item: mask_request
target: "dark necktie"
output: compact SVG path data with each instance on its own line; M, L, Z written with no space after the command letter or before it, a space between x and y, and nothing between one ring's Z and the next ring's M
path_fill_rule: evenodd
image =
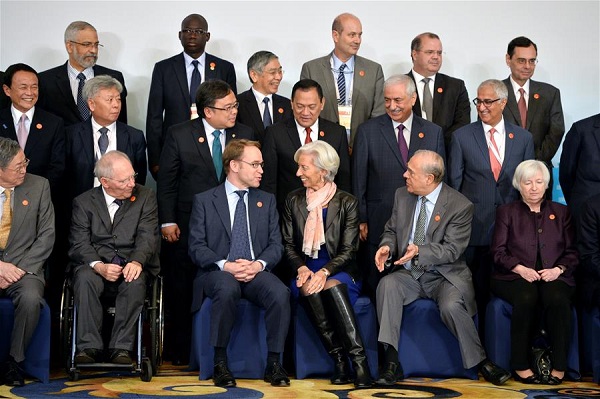
M266 97L262 100L265 105L265 107L263 115L263 125L265 128L271 125L272 124L272 120L269 109L269 99L270 98Z
M192 73L190 87L190 97L191 103L195 103L196 101L196 94L197 90L200 85L201 81L201 75L198 69L199 62L197 60L193 60L192 63L194 67L194 69Z
M213 162L216 172L217 180L220 181L222 173L223 168L222 153L222 148L221 143L219 138L221 133L219 130L215 130L213 133L214 138L212 146L212 154Z
M527 107L525 99L525 92L523 88L520 88L519 91L520 93L520 97L518 103L518 108L520 116L521 123L521 127L525 128L526 126L527 114Z
M86 79L85 75L82 73L78 73L77 79L79 80L77 96L77 107L81 117L83 121L87 120L90 116L90 111L87 103L83 98L82 92Z
M115 199L113 202L118 206L120 207L123 203L123 200L121 199Z
M398 145L402 159L405 165L407 164L408 158L408 152L409 154L408 146L403 134L404 127L402 123L398 127Z
M429 88L428 84L431 79L432 78L423 78L422 81L424 82L423 99L423 110L426 114L426 118L428 121L432 121L432 115L433 101L430 89Z
M251 260L252 258L248 233L248 227L246 211L246 206L244 200L245 190L234 191L239 197L235 210L231 238L231 245L228 260L233 261L240 259Z
M312 131L313 130L309 127L305 128L306 135L305 142L304 144L307 144L312 142L312 140L310 134Z
M98 144L101 155L104 155L108 147L109 143L108 134L107 136L108 129L105 127L99 128L100 136L98 140Z
M418 246L425 244L425 233L427 217L426 206L427 199L423 195L421 203L420 209L416 225L413 239L413 243ZM413 258L411 268L411 273L414 279L417 280L423 275L425 270L424 266L420 264L418 258Z
M337 82L339 94L339 98L338 103L343 106L346 102L346 85L344 73L344 69L347 67L346 64L342 64L339 69L339 72Z

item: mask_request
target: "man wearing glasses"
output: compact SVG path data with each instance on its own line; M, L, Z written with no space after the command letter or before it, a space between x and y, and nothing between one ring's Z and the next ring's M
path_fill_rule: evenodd
M503 112L504 119L527 130L533 135L535 154L535 158L546 163L550 170L551 182L545 198L552 199L552 160L558 149L565 131L564 119L559 89L549 84L532 80L538 60L536 44L526 37L521 36L514 39L509 42L506 57L506 63L511 72L510 76L503 81L508 89L508 96L507 105Z
M182 21L179 33L179 39L183 48L183 52L174 56L156 63L153 71L148 102L146 129L148 148L149 167L152 175L156 180L160 157L168 128L173 125L186 121L201 114L201 109L195 103L196 90L201 83L209 80L218 79L228 82L235 96L237 92L235 70L232 63L204 52L206 44L210 39L207 20L199 14L190 14Z
M69 55L68 61L63 65L50 69L39 74L40 93L39 98L39 105L46 110L62 118L67 126L89 119L90 113L86 100L82 96L83 87L86 81L98 75L110 75L119 81L123 88L121 95L122 110L118 117L119 121L127 123L126 91L124 79L122 73L96 64L99 50L102 46L99 41L96 29L89 23L82 21L73 21L66 29L64 37L65 47Z
M189 360L189 354L191 330L191 316L189 312L191 302L192 284L196 271L188 256L189 223L193 196L221 184L225 178L223 167L222 154L226 144L235 139L247 139L254 140L256 134L248 127L236 122L239 104L233 91L226 82L219 80L209 80L199 85L195 99L200 117L171 127L167 132L161 157L157 185L160 224L163 240L173 245L174 259L163 266L167 291L173 293L173 298L166 300L172 307L173 322L171 330L175 333L170 339L176 352L172 357L181 364L186 364Z

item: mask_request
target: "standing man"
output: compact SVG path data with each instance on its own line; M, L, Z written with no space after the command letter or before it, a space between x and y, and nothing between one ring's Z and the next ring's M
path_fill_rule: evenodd
M194 284L193 312L200 310L204 296L213 299L210 328L210 343L214 348L214 367L213 382L220 387L233 387L237 383L228 368L227 357L227 348L235 319L237 301L242 297L265 309L265 318L268 354L264 380L274 386L289 386L290 382L280 362L290 319L289 290L271 271L281 258L283 249L275 200L274 196L257 189L261 180L263 161L258 141L236 140L227 145L223 154L224 171L227 177L224 183L212 189L194 196L190 226L189 254L198 271Z
M417 89L417 100L413 108L414 113L442 127L446 148L448 151L452 135L455 130L470 123L470 105L467 91L463 81L438 72L442 66L443 50L441 41L437 33L425 32L415 37L411 43L411 56L413 64L413 68L408 74L415 82Z
M127 123L126 90L123 76L121 72L96 65L99 50L101 46L96 29L89 23L82 21L73 21L66 29L64 36L65 46L69 56L68 61L63 65L50 69L39 74L40 93L39 104L42 108L62 118L67 126L89 119L90 113L87 102L82 96L83 87L86 81L98 75L110 75L119 81L123 87L121 94L122 110L118 119L123 123Z
M3 109L8 107L11 105L11 101L9 96L7 96L4 92L0 92L0 109ZM6 74L2 71L0 71L0 82L4 82L4 74Z
M192 119L192 105L195 101L197 88L203 82L210 80L219 79L228 83L235 96L237 92L235 71L232 63L205 53L205 47L210 38L207 22L204 17L198 14L190 14L181 22L181 29L178 35L184 51L172 57L156 63L153 71L148 102L146 129L148 145L148 156L150 172L156 180L158 171L161 153L168 128L173 125ZM199 116L202 112L197 103L195 104Z
M340 156L340 165L335 180L338 187L347 192L351 192L350 161L346 132L342 126L320 117L325 103L321 86L316 81L309 79L303 79L296 83L292 90L292 107L293 115L281 122L271 126L267 130L263 150L264 157L266 160L261 189L276 194L278 210L283 211L285 200L288 194L295 189L302 187L302 182L296 175L299 166L294 160L294 153L304 144L321 139L332 146Z
M300 79L312 79L318 82L323 88L325 100L325 106L322 117L338 123L347 129L348 141L352 148L358 127L366 120L383 114L385 110L382 97L384 77L381 65L372 61L357 55L362 39L362 26L360 20L352 14L344 13L335 18L332 25L332 36L334 43L334 50L330 54L305 63L302 67Z
M283 70L281 65L277 56L271 52L267 51L259 51L252 55L248 61L247 66L248 74L253 86L247 91L240 94L237 97L240 104L238 111L238 121L252 128L261 144L264 140L266 128L291 116L290 100L277 94L278 89L283 76Z
M408 163L408 168L404 175L406 186L396 191L392 216L386 224L375 258L377 268L381 273L385 268L391 272L381 280L377 290L377 309L380 326L379 340L385 347L385 365L378 382L382 385L392 385L404 378L398 355L398 347L403 307L420 298L430 298L438 304L441 319L458 341L464 368L469 369L477 365L486 380L496 385L503 385L510 377L510 373L496 365L487 358L472 318L476 312L471 274L463 258L463 253L469 242L473 212L473 204L461 194L442 183L444 172L444 159L434 151L417 151Z
M507 122L522 127L531 133L534 141L535 159L545 162L550 170L551 181L545 197L551 200L553 183L552 160L558 149L565 131L564 119L559 90L550 84L531 80L538 62L536 44L526 37L521 36L512 40L508 45L506 57L506 63L511 72L510 76L503 81L508 90L507 106L502 113Z
M170 300L174 334L169 341L175 350L173 361L179 364L186 364L189 360L191 325L190 305L192 298L192 283L196 269L191 262L188 253L189 220L194 195L220 185L224 180L222 150L231 140L244 138L253 140L255 136L251 129L244 125L236 123L237 110L239 105L232 89L226 82L219 80L210 80L201 84L197 92L196 101L200 117L172 127L168 130L161 158L157 186L157 191L162 238L168 243L172 244L174 255L168 264L163 264L167 292L174 296Z
M17 141L0 137L0 194L2 204L0 220L0 297L10 297L14 305L15 316L8 359L0 367L0 382L10 386L24 386L24 380L21 365L25 358L25 351L38 324L44 293L44 264L52 249L55 237L54 214L48 181L44 178L26 173L26 169L29 162Z
M359 199L360 227L360 240L368 242L369 260L369 267L365 269L366 291L374 295L380 276L373 262L385 224L390 217L392 211L396 189L405 185L403 175L406 171L408 159L419 149L426 149L436 152L445 158L444 136L440 127L414 114L412 110L417 98L415 84L408 75L394 75L385 81L383 94L386 114L362 123L357 132L353 156L352 175L353 194Z

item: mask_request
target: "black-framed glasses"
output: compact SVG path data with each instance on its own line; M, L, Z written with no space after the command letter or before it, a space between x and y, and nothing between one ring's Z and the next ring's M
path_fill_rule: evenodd
M493 104L502 99L498 98L493 100L489 99L482 99L476 98L472 100L472 101L475 106L478 107L483 104L486 108L490 107Z
M29 164L30 163L30 159L26 158L25 159L22 163L18 164L15 168L10 168L6 167L3 169L19 173L24 172Z
M239 102L235 102L235 103L228 105L222 108L211 106L207 106L207 107L212 109L225 111L230 113L231 112L235 109L238 109L239 107Z
M237 160L237 161L242 162L246 164L251 166L254 169L258 169L258 167L264 168L265 163L263 162L249 162L241 160Z
M97 48L105 47L103 45L98 42L93 43L91 42L82 42L84 43L73 41L74 40L69 40L69 42L79 45L88 49L94 48L99 49Z
M208 33L210 33L202 29L195 29L185 28L187 29L182 29L181 32L186 34L190 34L203 35Z
M522 65L528 64L531 65L535 65L538 63L538 59L536 58L529 59L521 58L517 58L516 61L517 64Z
M115 181L118 183L123 185L126 184L131 181L135 181L138 175L138 173L134 173L134 174L122 180L119 180L112 178L104 176L107 179Z

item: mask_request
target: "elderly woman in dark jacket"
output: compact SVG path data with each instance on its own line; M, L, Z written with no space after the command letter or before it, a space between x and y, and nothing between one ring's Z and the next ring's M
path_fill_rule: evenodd
M511 330L511 365L515 372L515 379L525 383L534 384L544 383L555 385L561 384L567 365L567 353L569 345L571 328L571 309L575 288L573 273L578 263L575 238L575 230L566 206L543 199L550 179L547 166L540 161L528 160L518 165L513 178L513 186L520 191L522 200L501 206L497 209L495 226L491 249L495 265L492 275L491 289L495 295L509 302L513 307ZM552 351L551 357L553 369L547 380L533 373L528 362L528 354L536 324L541 308L544 323L548 332Z
M352 306L357 300L361 286L355 257L358 246L358 205L356 197L338 189L333 181L339 166L339 156L331 145L323 141L316 141L300 147L293 157L298 164L297 176L302 180L304 187L290 193L287 198L282 216L283 222L284 255L289 266L295 271L296 277L291 284L292 297L303 296L305 308L335 364L334 373L330 381L334 384L346 384L351 377L347 358L349 354L356 376L353 383L359 388L371 387L372 383L364 347L356 323Z

